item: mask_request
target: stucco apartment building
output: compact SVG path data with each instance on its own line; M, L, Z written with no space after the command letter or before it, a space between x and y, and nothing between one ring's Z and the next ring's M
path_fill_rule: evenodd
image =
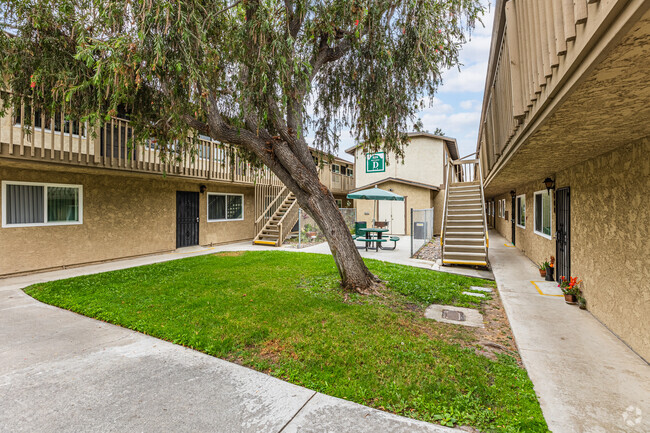
M90 134L85 125L65 119L65 115L47 116L29 109L28 101L0 118L0 195L2 218L0 229L0 277L4 276L169 251L193 245L213 245L254 239L268 221L276 215L289 192L280 181L267 170L255 172L226 145L201 137L195 155L178 155L179 161L162 162L154 143L133 148L127 142L134 132L127 120L115 118ZM321 180L343 204L347 205L345 197L354 184L354 164L313 151L314 158L321 166ZM24 128L25 116L32 116L34 128L30 131ZM290 228L295 223L287 220L285 225Z
M537 263L555 256L557 277L574 276L583 281L583 289L589 311L645 359L650 360L650 213L647 200L650 189L650 4L647 0L550 0L546 1L511 0L497 2L493 34L479 136L478 151L483 164L485 196L495 210L490 222L496 230Z
M377 221L385 221L389 223L388 229L394 234L410 234L411 226L410 209L427 209L434 208L434 234L440 234L442 222L444 202L445 176L448 159L455 160L459 158L456 139L425 133L415 132L409 134L409 143L404 150L404 158L398 161L395 154L382 152L366 154L359 145L345 150L354 157L356 165L355 181L356 187L353 191L362 190L376 186L405 197L405 201L380 201L354 200L357 211L357 220L366 222L370 226L374 215Z

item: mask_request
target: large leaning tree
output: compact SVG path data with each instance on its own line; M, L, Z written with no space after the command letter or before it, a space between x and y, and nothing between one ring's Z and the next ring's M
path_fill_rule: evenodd
M407 141L406 133L426 97L432 98L444 69L458 66L459 49L483 11L480 0L199 0L179 1L157 0L4 0L0 13L0 73L5 86L13 91L14 98L27 95L40 110L62 110L90 122L100 122L119 112L128 114L136 129L136 141L156 138L162 156L193 148L195 131L232 146L256 166L266 165L295 195L300 205L311 214L327 238L345 288L363 293L372 291L377 280L364 265L330 191L321 183L308 146L307 133L313 146L327 153L337 152L341 130L348 129L366 151L394 151L399 157ZM4 98L7 105L18 101Z

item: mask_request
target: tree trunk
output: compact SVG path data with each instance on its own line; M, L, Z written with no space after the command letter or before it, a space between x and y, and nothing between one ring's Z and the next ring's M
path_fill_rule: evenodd
M299 140L289 134L286 126L278 128L287 139L283 141L276 137L272 137L270 133L256 124L254 120L248 119L246 123L248 130L229 127L217 112L209 111L208 118L210 125L209 132L214 139L247 149L257 155L260 159L284 184L296 197L302 208L307 210L324 233L341 277L341 285L345 289L365 294L376 293L379 280L368 270L359 253L331 192L320 182L317 168L314 164L309 148L303 138ZM282 123L276 116L275 120L278 124ZM216 100L212 105L217 107Z
M310 192L300 191L296 196L300 205L309 212L326 237L341 278L341 285L344 289L358 292L363 294L376 293L376 289L379 279L372 274L364 263L341 213L332 194L316 177L319 187Z

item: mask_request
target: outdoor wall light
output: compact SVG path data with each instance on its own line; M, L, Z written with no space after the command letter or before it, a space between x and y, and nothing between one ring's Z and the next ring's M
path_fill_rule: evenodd
M205 185L200 185L200 192L201 194L205 193L206 189L207 191L207 186Z
M510 195L513 199L516 195L516 192L513 190L510 191Z
M548 193L549 192L550 194L550 190L553 189L554 189L555 185L554 184L554 180L553 180L549 177L547 177L543 182L545 185Z

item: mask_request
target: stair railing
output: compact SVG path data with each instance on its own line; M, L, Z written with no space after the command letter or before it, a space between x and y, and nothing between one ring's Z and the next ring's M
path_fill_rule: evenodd
M487 224L487 219L485 201L484 195L483 182L482 165L480 159L477 160L478 172L478 179L480 188L481 196L482 209L484 228L485 237L484 244L486 256L486 263L487 261L488 252L489 246L489 238Z
M446 177L445 194L445 198L443 208L443 224L441 232L441 252L442 260L444 260L444 245L446 234L446 230L448 214L448 204L450 188L452 183L453 168L453 161L447 155L447 170Z
M265 227L267 222L265 218L269 211L272 209L274 214L279 205L277 205L278 200L282 198L280 205L290 193L285 185L276 196L270 203L261 213L257 218L254 223L255 227L256 237L258 236Z
M299 208L297 205L297 200L294 200L293 202L282 217L278 223L278 237L277 241L276 246L280 246L284 241L288 235L295 223L298 217Z

